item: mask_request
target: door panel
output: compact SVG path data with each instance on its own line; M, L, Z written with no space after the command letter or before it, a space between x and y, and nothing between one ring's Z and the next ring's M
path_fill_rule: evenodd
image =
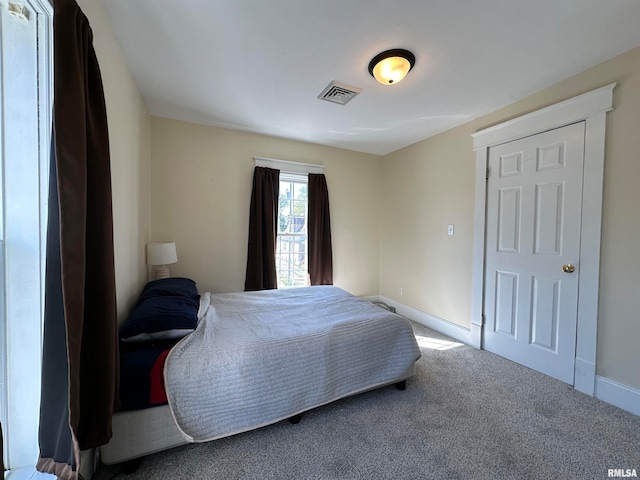
M507 272L496 272L496 303L495 332L507 335L515 338L516 334L515 325L518 286L518 275Z
M563 209L564 187L563 183L558 182L536 185L535 220L535 241L534 254L561 255L560 249L562 244L561 236L562 232L561 224Z
M489 152L489 175L487 187L487 220L484 347L488 350L572 384L575 358L578 280L577 272L565 273L561 268L567 263L579 266L583 163L584 159L584 121L491 148Z
M552 352L557 352L557 336L559 289L559 282L554 280L539 278L535 278L533 283L532 306L530 343L539 347L548 349Z
M519 253L520 215L520 208L521 188L517 187L515 188L507 188L499 190L498 208L499 208L498 241L498 251L502 253Z

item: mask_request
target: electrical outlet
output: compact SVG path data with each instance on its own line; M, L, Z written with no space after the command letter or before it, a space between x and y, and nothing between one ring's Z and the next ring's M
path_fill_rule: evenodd
M450 236L454 235L454 225L449 223L447 232Z

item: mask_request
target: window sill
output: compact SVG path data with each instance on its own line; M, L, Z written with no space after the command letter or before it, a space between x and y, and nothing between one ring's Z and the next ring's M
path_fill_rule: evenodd
M54 475L38 472L32 467L26 467L7 471L4 475L4 480L54 480L55 476Z

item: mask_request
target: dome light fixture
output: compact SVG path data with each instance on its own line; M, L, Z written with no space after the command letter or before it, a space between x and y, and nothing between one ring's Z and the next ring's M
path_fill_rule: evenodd
M373 58L369 64L368 70L371 75L379 82L386 85L390 85L400 82L414 66L415 62L415 58L414 54L407 50L401 49L392 49L380 53Z

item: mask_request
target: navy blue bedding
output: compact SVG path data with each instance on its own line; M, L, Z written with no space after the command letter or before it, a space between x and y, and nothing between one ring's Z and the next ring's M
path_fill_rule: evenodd
M167 403L163 375L164 361L169 350L184 336L194 331L197 326L200 297L195 283L192 279L181 277L171 277L148 282L144 287L136 303L130 312L127 319L119 328L120 346L120 390L121 410L131 410L147 408Z
M137 302L140 303L147 299L165 296L176 297L176 296L188 298L194 300L197 306L200 297L194 280L182 277L168 277L170 278L161 279L148 282L144 287Z

